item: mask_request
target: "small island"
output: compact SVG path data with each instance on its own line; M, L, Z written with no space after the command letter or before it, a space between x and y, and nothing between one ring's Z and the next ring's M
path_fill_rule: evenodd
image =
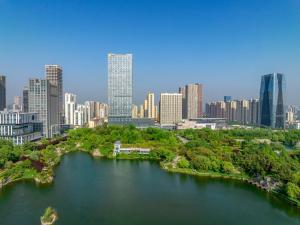
M42 217L41 218L41 225L52 225L57 221L58 217L56 210L50 207L47 207Z

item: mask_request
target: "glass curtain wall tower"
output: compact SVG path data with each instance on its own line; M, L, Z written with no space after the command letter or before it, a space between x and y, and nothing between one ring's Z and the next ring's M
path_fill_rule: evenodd
M286 83L284 74L274 73L275 74L270 74L262 76L261 82L260 97L260 125L264 127L270 127L276 129L285 129L286 107Z
M131 115L132 108L132 54L108 54L108 106L109 104L108 122L111 124L128 124L132 122L132 113Z

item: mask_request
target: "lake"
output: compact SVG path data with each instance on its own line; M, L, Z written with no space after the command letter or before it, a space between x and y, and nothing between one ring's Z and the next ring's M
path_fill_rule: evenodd
M290 205L283 200L257 189L253 186L238 181L197 177L172 173L162 170L156 162L121 160L95 159L85 153L72 153L64 156L55 171L56 176L53 184L41 186L29 181L12 184L0 191L0 225L36 225L40 223L40 217L46 207L51 206L57 210L59 215L58 225L261 225L300 225L300 210Z

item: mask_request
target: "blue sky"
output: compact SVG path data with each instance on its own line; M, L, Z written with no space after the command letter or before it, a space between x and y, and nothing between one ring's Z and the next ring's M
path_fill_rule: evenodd
M286 74L288 100L289 104L300 104L300 0L155 0L42 0L0 0L0 74L6 74L8 81L8 99L10 103L14 95L20 95L23 87L27 84L30 77L44 77L44 64L60 64L64 70L64 90L76 93L80 101L89 100L98 100L106 102L107 94L107 56L108 52L119 53L132 53L134 57L134 101L139 104L144 98L148 90L156 93L176 91L180 85L192 82L204 83L206 101L219 100L225 95L231 95L236 98L245 98L258 97L260 81L260 76L272 72L282 72Z

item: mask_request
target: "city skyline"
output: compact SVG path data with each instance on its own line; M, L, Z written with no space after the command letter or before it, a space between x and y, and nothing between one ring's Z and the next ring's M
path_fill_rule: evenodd
M202 83L205 87L204 102L221 99L225 95L230 95L236 98L259 98L260 77L264 74L273 73L286 73L288 104L300 105L300 101L297 97L297 85L300 81L298 64L300 52L298 42L300 35L298 26L300 19L299 10L300 4L295 0L263 2L257 0L246 3L238 1L216 1L212 3L205 1L176 1L171 4L154 1L150 3L132 1L108 3L100 3L92 0L84 4L79 1L66 2L50 1L36 2L30 1L0 1L0 23L3 33L0 37L0 73L7 77L7 101L12 104L14 96L18 96L30 77L43 77L45 64L60 64L64 70L65 92L78 93L79 101L96 100L107 102L107 81L106 56L108 52L123 53L132 53L135 58L133 103L141 103L148 91L153 91L157 97L161 92L175 92L178 87L186 83ZM107 20L108 16L114 16L114 20ZM118 22L122 20L122 27ZM53 32L48 32L50 27Z

